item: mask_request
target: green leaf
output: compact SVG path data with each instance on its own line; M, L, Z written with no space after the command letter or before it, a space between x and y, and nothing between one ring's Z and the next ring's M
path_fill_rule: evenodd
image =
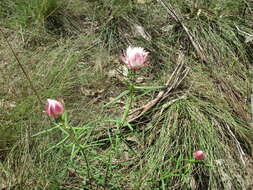
M58 125L54 127L52 127L52 128L41 131L31 136L34 137L39 136L46 133L50 132L61 127L62 126Z
M106 107L107 107L107 106L112 104L119 100L121 98L126 95L131 91L127 90L125 91L124 91L119 95L111 101L103 106Z
M138 90L136 89L141 90L150 90L153 89L151 90L162 89L167 88L167 86L134 86L134 89Z
M59 146L65 142L68 138L70 136L66 136L66 137L55 145L54 145L45 151L45 153L48 152L53 149Z

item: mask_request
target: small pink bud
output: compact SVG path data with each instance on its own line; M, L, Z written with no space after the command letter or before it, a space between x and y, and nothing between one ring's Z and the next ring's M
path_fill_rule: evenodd
M126 51L124 55L120 57L120 60L127 65L128 68L135 70L139 69L147 65L148 53L143 48L139 47L133 47L133 48L129 46Z
M63 114L64 112L64 106L62 102L55 100L51 99L47 99L47 104L45 106L45 110L47 114L51 117L56 118Z
M205 156L204 157L204 152L200 150L196 151L194 154L194 158L197 160L203 160Z

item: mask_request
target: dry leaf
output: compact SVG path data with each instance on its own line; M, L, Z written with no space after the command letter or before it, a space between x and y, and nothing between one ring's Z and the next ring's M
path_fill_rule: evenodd
M0 107L7 109L5 108L9 109L7 108L12 108L16 107L16 104L17 103L8 101L0 100Z
M135 35L140 36L149 41L151 40L151 37L145 30L142 26L135 24L134 23L133 28Z
M137 0L137 3L142 4L144 4L148 1L146 0Z

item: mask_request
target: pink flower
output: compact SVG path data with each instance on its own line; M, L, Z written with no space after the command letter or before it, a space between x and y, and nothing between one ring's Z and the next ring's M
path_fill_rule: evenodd
M196 151L194 154L194 158L197 160L203 160L205 156L204 157L204 152L200 150Z
M55 100L51 99L47 99L47 104L45 106L45 110L47 114L51 117L56 118L63 114L64 112L64 106L62 102Z
M147 62L148 54L150 52L146 52L143 48L139 47L133 47L133 48L129 46L126 51L124 55L120 57L120 60L127 65L128 68L136 70L141 68L142 67L147 65Z

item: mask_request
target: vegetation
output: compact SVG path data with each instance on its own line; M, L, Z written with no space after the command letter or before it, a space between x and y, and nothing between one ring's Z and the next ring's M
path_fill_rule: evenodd
M0 2L0 50L0 85L0 189L183 189L251 189L253 170L253 129L251 124L250 103L253 51L253 2L245 0L206 1L202 0L187 1L147 0L72 0L6 0ZM129 45L143 48L149 52L150 64L146 67L136 71L134 83L138 87L132 93L127 93L128 87L125 82L125 65L118 60ZM49 118L43 111L47 98L63 100L65 104L64 126ZM205 160L195 160L193 154L197 150L202 150L205 155ZM22 65L31 80L31 84L18 63L17 59ZM130 96L134 97L128 112L124 111L128 106Z

